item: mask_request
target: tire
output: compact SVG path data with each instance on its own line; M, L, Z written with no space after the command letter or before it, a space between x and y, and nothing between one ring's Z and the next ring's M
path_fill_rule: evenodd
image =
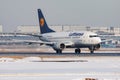
M90 51L91 54L95 52L94 51Z
M75 53L78 54L82 53L80 52L82 51L78 48L79 49L75 49Z
M62 52L62 50L56 50L56 53L61 54Z

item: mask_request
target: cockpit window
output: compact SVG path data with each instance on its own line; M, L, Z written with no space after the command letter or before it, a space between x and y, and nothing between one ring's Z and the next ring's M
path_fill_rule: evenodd
M92 35L88 36L92 38L93 37L100 37L97 35Z

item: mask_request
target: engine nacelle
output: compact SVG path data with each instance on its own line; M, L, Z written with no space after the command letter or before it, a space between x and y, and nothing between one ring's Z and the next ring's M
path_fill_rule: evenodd
M98 50L100 48L100 44L98 44L94 46L94 50Z
M53 49L58 50L63 50L65 48L65 44L63 43L56 43L55 45L54 43Z

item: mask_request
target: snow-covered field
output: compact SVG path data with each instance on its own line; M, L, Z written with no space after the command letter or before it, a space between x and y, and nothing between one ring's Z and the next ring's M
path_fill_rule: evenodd
M39 57L28 57L20 59L12 58L6 58L4 57L0 58L0 80L83 80L86 78L93 78L97 80L120 80L120 59L119 55L118 57L113 56L115 57L80 57L68 58L70 57L62 58L46 58L42 59ZM72 62L63 62L66 61L70 61L73 60ZM49 61L55 61L53 62L47 62ZM41 62L43 61L48 61L46 62ZM57 61L59 62L54 62Z

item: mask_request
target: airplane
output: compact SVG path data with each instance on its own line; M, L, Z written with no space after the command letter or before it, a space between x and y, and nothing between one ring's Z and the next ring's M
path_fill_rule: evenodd
M33 36L40 37L38 38L42 41L32 41L28 42L31 43L44 44L53 48L56 52L57 53L62 53L62 51L66 48L75 48L75 53L79 53L77 54L81 53L81 49L79 48L88 48L90 51L90 53L94 53L94 51L100 48L101 39L96 33L85 31L77 31L61 32L56 32L50 28L49 28L45 19L41 10L42 9L38 9L38 14L39 22L40 30L41 34L39 35L31 35Z
M75 53L77 54L81 53L81 49L79 48L88 48L90 51L90 53L94 53L94 51L99 49L100 48L101 40L101 39L96 33L88 31L77 31L61 32L56 32L50 28L49 28L45 19L41 10L42 9L38 9L38 13L39 25L41 34L31 34L15 33L17 34L26 35L35 36L33 37L37 37L40 39L35 41L31 40L26 40L20 41L22 40L18 41L20 40L14 41L14 40L10 43L14 42L12 43L17 42L15 43L19 42L23 42L31 44L35 44L46 45L51 47L57 52L55 53L61 54L64 49L67 48L75 48Z

